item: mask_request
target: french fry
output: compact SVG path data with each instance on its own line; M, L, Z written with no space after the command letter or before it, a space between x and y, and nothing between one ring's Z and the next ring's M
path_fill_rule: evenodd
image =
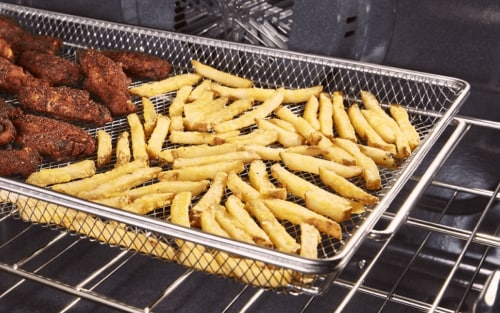
M351 122L356 132L361 138L367 142L368 146L376 147L382 149L391 153L396 153L396 149L395 145L385 142L375 130L368 122L362 113L357 103L353 103L347 110L348 115Z
M393 154L386 151L378 148L360 144L358 144L358 146L361 152L372 159L373 159L376 164L383 167L389 168L393 168L397 167L397 163L395 159Z
M319 107L318 118L320 126L320 132L328 138L334 138L333 127L333 110L331 98L328 93L322 92L319 97Z
M305 258L316 259L318 258L318 246L321 240L321 236L317 228L311 224L305 223L300 223L300 233L301 231L300 241L301 247L300 252L300 256Z
M193 215L199 215L202 211L206 210L213 205L220 204L223 195L225 190L228 178L228 174L224 172L219 172L214 178L211 185L207 191L192 208Z
M85 160L70 164L65 166L57 168L52 168L42 169L37 172L34 172L27 177L26 182L33 185L44 187L55 184L65 183L73 180L78 179L85 178L93 176L96 172L96 166L94 161L90 160Z
M207 164L223 162L239 160L243 161L244 163L248 163L261 157L255 152L243 151L235 151L222 154L211 155L207 156L203 156L188 158L176 158L173 162L172 166L174 169L192 166L206 165Z
M104 130L100 128L97 132L97 156L96 165L99 169L110 163L111 159L112 151L112 140L111 135Z
M232 216L227 213L223 210L215 210L215 218L217 222L224 231L228 234L230 238L240 241L252 244L256 244L255 243L251 235L247 233L239 221Z
M191 102L200 99L205 99L205 100L209 99L213 99L213 92L212 92L210 87L212 83L213 82L209 79L203 79L197 86L193 88L187 99L187 101Z
M360 175L362 172L362 168L358 166L346 166L342 164L336 162L315 157L291 152L282 152L280 155L281 159L288 168L295 171L300 171L307 172L315 174L319 174L319 169L322 167L334 171L338 174L342 176L347 178L351 178Z
M232 152L238 151L240 149L238 145L234 143L225 143L219 145L211 146L207 144L195 145L163 150L159 153L159 157L160 161L169 163L173 162L175 158L187 158L195 156L198 157L206 156L210 156Z
M319 105L319 101L317 97L313 94L307 101L304 107L303 115L302 117L311 125L313 129L318 130L320 130L320 124L318 118Z
M420 145L420 137L415 127L411 124L408 113L402 105L396 104L392 104L388 107L392 116L408 139L410 147L413 151L416 147Z
M205 120L206 115L215 113L221 111L229 101L227 97L219 97L214 99L208 100L201 99L184 105L184 112L185 120L190 121L193 123L197 121L201 121Z
M167 137L170 125L170 119L166 116L162 114L158 114L157 120L155 124L156 124L154 129L152 132L147 144L146 151L148 155L150 160L154 160L158 159L161 150L164 142Z
M108 197L113 194L119 192L135 187L148 181L154 178L162 171L162 167L144 167L138 169L134 172L117 177L111 181L105 182L87 191L82 191L77 194L78 197L89 200Z
M258 220L261 227L267 234L275 246L277 250L289 253L296 253L300 249L300 245L296 242L294 238L290 236L284 227L276 218L262 200L257 199L246 203L245 208Z
M218 122L227 121L232 119L236 116L252 108L254 104L254 100L250 98L243 98L230 103L224 108L220 111L208 114L203 119L211 123Z
M132 155L134 160L142 160L146 161L149 159L148 154L146 150L146 140L144 130L141 122L138 115L135 113L127 115L127 119L130 129L131 137Z
M101 173L83 179L72 181L66 183L56 184L51 187L53 190L71 195L76 195L82 192L95 189L95 187L105 183L113 181L119 177L135 172L140 169L147 167L147 163L143 160L136 160L123 165L123 166Z
M277 131L278 135L278 142L285 147L295 146L302 145L304 138L300 135L294 132L291 132L265 119L256 119L255 121L259 129L269 130L273 130Z
M329 217L338 222L344 221L350 217L351 209L351 203L346 199L322 189L310 182L288 171L278 163L274 163L271 167L272 176L276 178L279 183L291 193L301 198L306 200L306 207L318 213Z
M274 130L268 130L258 129L248 134L237 136L229 136L224 138L225 142L230 143L235 143L239 145L244 146L250 144L266 146L270 145L274 143L278 140L278 132Z
M206 191L209 185L209 180L202 180L198 181L162 181L131 189L109 195L112 197L125 197L133 201L138 198L152 194L170 193L175 194L189 191L192 196L196 196Z
M378 197L372 195L368 193L351 182L345 178L330 170L323 168L319 168L319 174L320 178L323 183L331 188L337 193L342 196L346 198L355 200L368 205L374 204L378 202Z
M171 116L171 123L170 130L171 132L176 131L184 131L184 120L183 116Z
M297 132L294 126L290 123L281 119L277 118L269 118L268 121L276 125L277 126L281 127L281 128L293 133L297 133Z
M147 139L151 134L156 125L157 117L157 113L152 101L148 98L146 97L142 97L141 101L143 106L143 114L144 122L143 126L146 137Z
M301 145L300 146L288 147L285 152L289 152L304 155L312 156L316 156L320 155L324 153L324 149L321 148L317 146Z
M222 162L190 167L186 167L179 169L168 170L163 172L158 175L158 179L161 181L198 181L208 179L212 179L220 172L231 173L229 172L241 173L244 169L244 162L240 160L236 160L238 161Z
M250 163L250 166L248 171L248 175L250 182L254 188L258 190L262 198L273 198L286 199L287 195L287 192L285 188L278 188L270 181L268 173L266 168L266 164L261 160L255 160Z
M307 208L293 202L280 199L266 199L263 200L265 204L276 217L281 220L287 220L296 225L300 225L302 223L307 223L313 225L320 231L334 238L338 239L342 239L342 231L339 224L332 220L312 211Z
M365 187L369 190L377 190L381 188L381 179L380 175L379 170L376 164L373 160L362 153L357 145L351 141L340 138L335 138L334 141L342 148L349 152L352 156L356 158L357 165L363 167L362 175L365 181Z
M136 199L131 203L120 208L123 209L122 210L142 215L145 215L155 210L166 206L170 204L172 199L174 195L173 193L157 193L153 194L149 194Z
M213 129L217 132L226 132L240 129L251 125L255 123L255 119L263 118L271 114L275 108L276 108L282 103L284 95L284 89L278 89L270 98L266 100L260 105L256 107L252 110L244 113L240 116L236 118L231 120L213 124Z
M322 138L320 132L316 131L305 119L296 115L289 108L282 106L275 109L275 114L280 118L286 121L291 123L296 129L299 134L301 134L310 145L315 145L320 142L321 138Z
M358 142L354 128L351 123L348 115L345 109L344 104L344 96L342 92L338 91L334 91L332 97L333 118L335 127L339 137L350 140L354 142Z
M179 225L186 227L190 227L189 207L191 206L192 196L191 192L187 191L183 191L175 195L173 198L170 209L170 222ZM182 240L177 239L176 241L184 242ZM182 244L178 242L179 246Z
M195 72L207 78L220 83L227 86L239 88L247 88L252 86L253 84L252 80L237 76L217 69L211 66L202 63L196 60L191 60L191 63L194 68Z
M237 220L241 223L242 228L252 237L252 239L256 244L267 247L272 247L273 245L269 237L255 221L250 215L246 209L244 204L239 198L234 195L231 195L226 199L225 204L226 210Z
M202 76L198 74L192 73L187 73L169 77L165 79L144 84L134 87L130 88L129 92L134 95L144 97L153 97L161 94L170 92L178 90L182 87L187 85L192 86L196 84L201 80Z
M129 132L127 131L123 131L118 137L116 144L116 161L114 167L118 167L130 162L131 158L131 154L129 138Z
M387 124L385 119L380 116L376 111L363 109L360 111L366 120L385 142L390 143L396 143L396 136L393 131L391 127Z
M236 130L225 133L217 133L219 134L205 132L191 131L171 131L169 138L171 143L182 144L186 144L197 145L204 144L215 145L225 143L227 138L233 138L239 136L239 131Z
M246 151L255 152L260 155L260 159L265 160L280 161L281 159L279 154L285 150L284 148L274 147L270 147L261 145L251 144L247 144L242 147Z
M230 172L228 176L227 182L227 186L230 191L236 196L244 202L248 202L260 198L260 192L244 180L234 172Z
M345 150L332 143L327 145L326 145L322 148L322 153L321 153L326 159L348 166L356 165L356 159L350 154Z
M276 89L255 88L257 87L247 88L233 88L213 83L210 88L215 91L220 96L225 96L234 99L251 98L257 101L264 101L271 97L275 90ZM316 86L296 89L285 89L284 94L283 103L291 103L289 104L306 102L312 95L318 96L323 88L320 84Z
M175 116L182 116L183 114L184 106L188 99L193 89L192 85L188 85L182 87L178 90L174 99L169 107L169 115L171 119ZM179 129L174 129L177 130Z

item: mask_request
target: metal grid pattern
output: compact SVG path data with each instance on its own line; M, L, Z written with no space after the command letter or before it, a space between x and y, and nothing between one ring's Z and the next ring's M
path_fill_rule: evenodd
M49 225L57 230L62 225L71 232L84 234L90 238L168 260L172 259L172 246L179 245L179 239L192 245L198 245L239 255L238 261L232 266L244 274L239 277L244 277L253 263L258 262L274 265L271 270L247 274L251 278L242 280L248 284L290 292L305 292L316 294L324 292L337 272L353 252L356 245L367 233L380 216L456 111L467 93L468 85L459 80L370 65L290 53L281 51L233 44L195 37L159 32L54 14L33 10L17 9L10 11L9 5L4 12L12 15L27 28L61 37L66 42L65 55L71 59L78 47L91 47L101 49L135 49L167 58L174 66L174 73L188 72L190 59L197 59L232 73L253 79L260 86L297 88L320 84L328 91L342 90L351 101L359 100L359 90L370 90L384 103L403 103L408 106L413 120L425 142L414 155L404 162L399 170L384 170L382 174L384 189L378 194L384 197L370 213L343 224L345 240L338 242L327 238L322 241L324 254L317 262L311 263L300 258L203 234L195 230L185 230L163 222L168 216L168 210L157 213L156 219L140 218L88 203L19 184L6 186L2 196L9 201L18 203L18 207L11 210L9 204L1 206L3 214L18 216L25 220ZM209 263L198 260L186 264L191 267L224 275ZM125 119L118 119L106 127L115 139L126 124ZM164 111L174 94L166 94L153 99L159 111ZM288 275L289 269L293 269L291 282L282 278ZM289 226L288 231L296 235L298 231ZM116 223L124 223L127 227L116 227ZM89 129L90 134L95 133L96 129ZM45 164L50 168L58 164Z

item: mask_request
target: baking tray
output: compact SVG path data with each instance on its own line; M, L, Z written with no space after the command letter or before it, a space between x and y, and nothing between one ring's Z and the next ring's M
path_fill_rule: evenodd
M354 215L352 219L342 223L343 240L322 237L319 259L309 259L204 233L196 229L188 229L168 222L169 208L165 208L145 217L111 208L25 184L19 179L0 178L0 190L4 197L26 206L21 210L11 201L0 202L0 217L23 218L57 230L63 230L106 244L136 251L171 261L170 251L183 243L209 251L213 254L223 255L237 276L218 272L205 258L194 258L189 267L238 280L244 283L273 290L278 292L320 294L326 290L366 236L372 232L373 227L459 109L469 92L469 84L459 79L364 63L241 44L84 18L7 4L0 4L0 13L14 17L26 28L35 33L52 35L62 38L65 44L63 54L66 58L74 60L76 49L84 47L99 49L124 49L140 51L167 59L173 64L172 75L193 71L189 61L195 59L231 73L252 79L257 86L299 88L322 84L325 91L342 90L348 100L359 101L359 91L366 90L372 92L383 104L400 103L407 106L411 119L421 136L422 144L395 170L381 169L383 189L376 193L381 201L362 214ZM102 127L112 135L113 140L128 127L126 118L119 118ZM170 93L151 98L158 112L166 113L175 93ZM79 219L80 228L61 226L61 219ZM41 210L48 210L55 218L47 220L37 220ZM284 223L288 231L298 237L298 228ZM44 163L42 167L54 167L62 165L57 163ZM90 134L95 135L98 128L87 128ZM32 216L21 216L19 212L31 212ZM135 102L141 111L140 99L135 98ZM106 226L114 223L121 226L113 228ZM307 176L314 183L318 178ZM16 98L6 99L15 104ZM144 83L135 80L132 85ZM171 145L166 142L164 148Z

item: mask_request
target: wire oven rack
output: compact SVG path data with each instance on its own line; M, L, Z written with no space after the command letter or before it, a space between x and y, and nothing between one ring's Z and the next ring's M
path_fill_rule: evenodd
M189 71L189 61L194 58L222 69L252 79L261 86L270 87L285 86L291 88L297 88L320 84L328 91L342 90L350 100L359 99L359 90L369 90L385 103L403 103L407 105L413 121L423 138L423 143L408 160L403 163L399 170L382 171L384 189L379 194L381 201L367 213L344 224L344 240L334 242L327 237L322 243L323 257L317 260L310 260L218 237L166 223L167 211L154 216L138 216L28 185L18 181L0 179L0 187L7 199L16 199L17 203L24 203L22 208L14 206L7 201L2 204L0 216L26 219L48 225L50 229L61 230L65 220L76 221L79 228L67 229L72 233L91 233L88 237L128 249L139 250L145 254L170 259L168 248L176 239L236 255L252 264L263 262L273 268L271 272L251 273L252 279L246 283L259 287L270 287L278 291L293 293L306 293L315 295L325 292L336 276L349 260L367 235L384 241L391 237L408 213L411 205L402 206L386 230L372 232L372 228L380 218L456 113L468 93L469 85L465 82L451 78L385 67L231 43L198 37L156 31L2 4L0 8L3 13L13 16L26 27L36 32L58 36L65 41L65 55L70 59L79 47L90 47L100 49L132 49L164 57L174 65L173 74ZM105 127L115 139L126 124L124 120L117 119ZM167 94L153 100L159 110L164 110L173 95ZM127 224L127 229L119 233L105 225L104 220ZM41 210L49 210L53 215L47 220L40 220ZM79 288L57 284L69 292L78 292ZM293 271L292 282L281 280ZM19 274L24 275L23 269L9 267ZM421 181L424 185L432 177L427 177ZM48 163L43 166L51 167L59 165ZM87 130L92 134L96 133L96 128ZM198 261L192 267L198 267L202 262ZM210 265L203 270L210 271Z

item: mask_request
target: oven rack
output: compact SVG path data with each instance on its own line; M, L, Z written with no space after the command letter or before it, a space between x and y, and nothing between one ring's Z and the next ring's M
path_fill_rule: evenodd
M367 238L346 267L332 283L330 290L322 296L279 294L186 269L180 266L149 258L137 253L83 240L78 236L23 222L8 215L0 218L0 309L12 309L19 299L29 299L34 308L54 300L58 305L52 311L67 312L93 311L110 312L191 312L196 308L211 312L276 312L286 306L288 312L366 312L361 303L376 303L367 312L494 312L485 294L498 295L500 272L498 265L500 257L500 230L498 225L487 228L486 221L495 217L500 207L500 182L491 189L481 189L433 178L454 148L464 144L463 139L471 128L490 128L500 132L500 122L461 117L457 117L449 128L454 129L444 146L450 145L450 151L440 148L436 169L429 184L419 187L422 177L417 172L408 182L392 206L409 205L413 208L393 236ZM457 213L453 212L463 197L478 197L482 206L476 208L477 218L466 228L447 225L446 220ZM431 239L457 241L459 247L454 254L437 256L429 252ZM399 242L406 233L421 237L420 244L412 251L403 251ZM445 201L429 201L428 188L438 188L451 195ZM414 271L424 280L432 280L439 288L428 288L409 278ZM417 214L425 208L437 211L436 218L422 217ZM389 209L382 217L380 224L394 220L396 215ZM394 274L380 273L384 263L389 263ZM100 253L100 260L88 260L93 253ZM86 258L80 254L75 258L75 251L85 251ZM24 302L21 310L31 307ZM386 283L380 284L380 274ZM227 291L222 294L217 288ZM417 191L415 197L410 196Z

